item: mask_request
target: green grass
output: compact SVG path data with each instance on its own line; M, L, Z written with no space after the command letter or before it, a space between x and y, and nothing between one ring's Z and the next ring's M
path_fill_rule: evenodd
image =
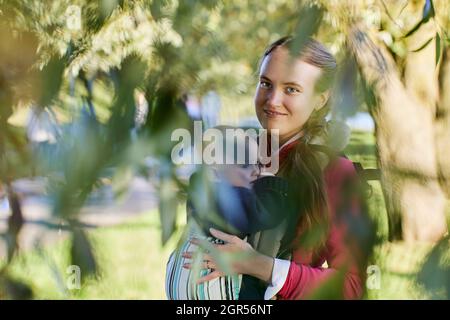
M351 136L350 141L346 148L345 147L344 153L353 161L362 163L365 168L377 168L376 155L375 138L373 134L369 132L359 131L354 131Z
M424 288L416 282L417 274L420 270L426 256L431 248L431 244L414 244L410 245L403 243L390 243L387 242L375 247L374 256L372 263L378 266L381 271L381 282L379 290L368 290L368 299L428 299L431 297Z
M68 252L69 240L65 239L39 250L23 251L13 262L10 269L12 276L31 285L37 299L165 299L164 279L166 262L180 235L180 229L165 247L161 247L161 234L158 212L151 211L117 226L100 228L89 231L89 236L93 243L101 270L99 278L86 281L80 290L64 292L56 279L54 269L58 270L63 286L69 275L65 273L69 264ZM377 227L377 236L383 241L376 246L370 263L379 267L381 271L381 286L379 290L368 290L368 299L428 299L431 295L415 282L416 276L431 246L426 244L409 245L402 243L387 243L387 218L380 183L374 180L371 184L373 193L369 200L369 212ZM361 132L353 132L350 144L344 152L354 161L359 161L367 168L376 168L374 141L372 134ZM180 205L178 226L184 225L184 210ZM50 268L53 262L57 268Z
M72 290L64 292L59 284L51 266L53 262L65 284L70 275L66 273L70 260L68 255L70 242L68 238L40 250L35 250L24 252L17 256L10 267L11 275L17 279L31 285L36 299L165 299L164 281L165 265L170 253L176 245L176 239L180 231L162 248L158 212L154 210L117 226L99 228L89 232L89 237L92 241L100 269L100 275L97 280L89 279L82 286L80 290ZM180 212L180 217L185 216ZM182 218L179 224L183 224Z

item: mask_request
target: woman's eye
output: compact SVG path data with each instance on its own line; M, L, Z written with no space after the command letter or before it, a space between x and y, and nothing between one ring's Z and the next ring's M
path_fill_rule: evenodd
M287 87L286 90L287 93L290 94L301 92L299 90L293 87Z
M260 87L265 88L270 88L270 83L266 81L260 81Z

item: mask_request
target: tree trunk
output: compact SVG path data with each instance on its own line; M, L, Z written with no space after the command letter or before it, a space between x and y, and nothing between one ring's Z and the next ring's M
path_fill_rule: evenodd
M414 96L421 106L427 108L434 114L436 108L436 104L438 100L438 83L436 74L435 53L435 40L432 40L427 46L416 52L413 51L418 49L430 39L435 37L436 31L435 25L432 20L421 26L420 29L408 38L407 55L405 61L404 84L409 94Z
M408 93L399 76L394 63L383 47L377 47L371 40L366 33L357 28L353 28L348 37L348 43L358 63L361 74L365 82L373 91L375 102L370 109L376 125L376 138L379 157L379 164L382 171L382 185L385 196L388 215L390 240L421 241L435 241L441 238L446 231L446 224L444 211L445 205L445 199L438 182L437 175L437 164L434 137L434 115L430 108L423 106L414 95Z

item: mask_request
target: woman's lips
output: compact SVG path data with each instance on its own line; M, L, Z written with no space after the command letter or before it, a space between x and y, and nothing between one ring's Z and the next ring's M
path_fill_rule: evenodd
M284 113L283 113L272 110L267 109L263 109L263 110L265 114L268 118L275 118L283 116L285 116L288 114Z

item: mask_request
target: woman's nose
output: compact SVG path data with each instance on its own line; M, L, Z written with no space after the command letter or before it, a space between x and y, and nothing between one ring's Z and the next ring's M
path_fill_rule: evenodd
M274 89L272 89L268 95L268 97L267 102L268 106L276 108L282 105L282 92L278 90Z

